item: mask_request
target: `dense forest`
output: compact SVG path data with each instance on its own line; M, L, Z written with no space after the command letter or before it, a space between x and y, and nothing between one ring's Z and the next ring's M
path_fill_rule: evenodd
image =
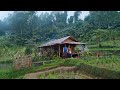
M80 11L75 11L73 16L70 16L68 19L68 12L66 11L54 11L50 13L42 13L39 15L37 15L37 11L14 11L14 13L9 15L9 16L2 21L0 21L0 36L2 36L1 42L0 44L2 44L2 42L7 45L9 46L14 44L23 46L27 44L34 45L38 43L43 43L52 39L60 38L66 36L70 35L82 42L86 42L90 44L94 44L99 43L103 41L114 40L118 40L120 35L120 12L116 11L90 11L88 16L86 16L84 20L82 20L79 18L82 12Z

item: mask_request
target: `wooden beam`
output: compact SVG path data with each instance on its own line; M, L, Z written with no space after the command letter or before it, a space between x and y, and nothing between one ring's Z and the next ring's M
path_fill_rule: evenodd
M60 56L60 44L59 46L59 58Z
M52 46L50 46L50 52L52 55Z

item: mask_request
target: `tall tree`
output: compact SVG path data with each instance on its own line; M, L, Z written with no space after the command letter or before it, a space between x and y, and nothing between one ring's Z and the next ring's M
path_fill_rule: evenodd
M95 26L97 28L107 29L108 27L108 29L113 28L117 27L115 26L120 26L119 21L120 23L120 17L119 12L115 11L90 11L90 13L85 19L85 21L87 21L91 24Z
M71 24L73 23L74 17L72 16L70 16L69 20L68 18L68 23Z
M5 34L5 29L4 31L5 27L4 29L4 24L0 19L0 36L6 35Z
M67 15L68 17L67 11L64 11L63 16L64 16L63 19L64 24L67 24Z
M33 28L34 23L31 23L36 19L33 19L35 14L35 12L29 11L15 11L11 17L9 18L10 24L12 27L12 32L14 36L12 39L14 40L11 40L18 44L22 44L21 45L25 44L25 43L27 39L31 39L33 36L32 32L33 33L34 26ZM15 37L17 38L14 38Z
M75 11L74 14L74 22L76 23L79 19L79 17L82 12L80 11Z

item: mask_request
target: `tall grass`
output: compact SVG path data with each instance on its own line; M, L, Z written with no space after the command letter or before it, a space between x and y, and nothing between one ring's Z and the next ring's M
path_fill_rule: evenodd
M25 47L21 46L22 47L18 46L8 47L4 46L6 47L0 47L0 61L8 61L13 60L14 56L19 52L19 54L23 55L24 53Z
M64 65L67 66L77 66L81 64L82 63L93 66L103 68L107 68L105 69L111 70L120 71L120 66L119 62L120 64L120 59L114 59L116 58L112 59L105 59L102 58L98 59L87 60L79 59L69 59L64 62Z
M39 75L39 78L42 79L90 79L87 77L84 76L86 75L82 75L79 71L75 72L73 71L75 70L73 70L64 72L63 71L51 72L47 74L44 73Z
M0 79L19 79L23 78L23 77L25 74L39 71L42 71L54 68L58 67L64 64L62 63L65 61L60 61L56 60L58 61L53 61L50 63L45 64L41 66L34 67L17 70L11 69L0 69Z
M108 79L106 78L113 79L119 79L120 77L120 63L119 65L120 61L120 60L106 60L108 59L104 60L106 59L102 60L98 59L97 61L97 59L91 60L82 60L72 59L68 59L70 60L66 60L64 63L65 66L71 65L69 66L76 66L80 68L78 69L82 72L80 73L87 74L92 77L102 78L105 79L105 78Z
M72 58L69 59L62 60L64 59L58 60L53 60L52 62L48 63L45 64L40 66L29 68L18 70L8 69L0 70L0 78L5 79L11 79L15 78L13 79L17 78L15 79L23 78L24 75L28 73L39 72L37 71L42 71L54 68L61 66L75 66L79 68L80 72L84 74L88 74L89 77L91 74L91 77L104 78L120 78L119 75L120 77L120 60L110 60L104 59L104 60L102 59L84 60Z

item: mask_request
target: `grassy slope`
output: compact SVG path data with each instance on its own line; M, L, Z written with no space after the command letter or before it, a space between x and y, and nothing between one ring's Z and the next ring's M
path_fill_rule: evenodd
M40 66L29 68L18 70L8 69L0 70L0 79L13 79L22 78L25 74L33 72L42 71L48 69L57 67L61 65L62 63L63 65L63 61L53 61L53 62Z
M89 45L89 48L92 50L120 50L120 41L118 40L116 40L114 44L114 41L109 41L101 42L102 48L100 48L99 49L98 44L94 45Z
M81 64L81 63L85 63L84 64L92 66L101 68L105 68L109 70L113 70L119 72L120 72L120 59L119 61L117 57L117 59L115 58L109 59L105 58L107 59L103 58L98 60L94 58L95 59L89 60L89 57L88 60L82 60L68 59L70 60L63 62L65 61L52 62L51 64L47 64L42 66L35 67L27 69L19 70L14 70L10 69L0 70L0 78L22 78L26 73L35 72L41 70L43 70L47 68L53 68L58 66L62 64L63 65L69 66L72 65L72 66L75 65L77 66ZM15 47L7 48L9 47L2 48L4 47L0 47L0 61L8 61L12 60L14 55L19 51L22 55L24 53L25 47L13 46ZM103 50L101 49L106 50L104 49L109 50L119 50L120 48L120 41L116 41L117 43L115 47L111 48L98 48L97 45L94 45L90 46L90 50ZM113 44L113 41L109 41L105 42L102 42L102 45L105 46L113 46L116 44Z
M91 78L87 76L80 73L80 71L74 72L75 71L71 71L67 72L68 71L64 72L61 71L57 72L51 72L47 74L44 73L39 75L39 78L42 79L89 79Z
M103 68L105 68L109 70L120 71L120 63L119 65L120 61L120 60L116 59L118 60L106 59L100 59L96 60L98 59L88 60L81 60L73 59L69 59L70 61L70 63L68 62L67 61L65 65L68 65L66 64L71 65L78 65L82 63L93 66Z
M81 73L89 76L95 78L111 79L120 79L120 63L119 65L120 61L120 60L106 60L108 59L104 60L103 59L101 60L96 60L98 59L92 60L78 60L72 59L74 60L68 60L67 62L63 63L68 66L69 64L69 66L73 66L75 65L80 68L78 69L82 72Z
M40 66L30 68L26 69L18 70L11 70L13 69L7 70L9 69L4 70L0 70L0 78L6 79L7 77L7 79L18 78L22 78L25 74L39 71L43 71L47 69L48 70L50 68L55 68L63 65L66 66L77 66L81 68L82 70L83 71L89 69L88 72L92 73L91 72L93 73L91 74L97 73L97 74L102 72L106 72L107 74L107 71L109 75L109 72L112 76L117 74L115 73L118 73L119 75L120 71L120 60L106 60L108 59L104 60L95 60L97 59L91 60L84 60L78 59L80 60L76 59L68 59L66 60L60 60L54 61L50 63ZM114 73L113 72L114 70L116 72ZM107 70L104 70L105 69ZM112 72L112 75L111 73Z

